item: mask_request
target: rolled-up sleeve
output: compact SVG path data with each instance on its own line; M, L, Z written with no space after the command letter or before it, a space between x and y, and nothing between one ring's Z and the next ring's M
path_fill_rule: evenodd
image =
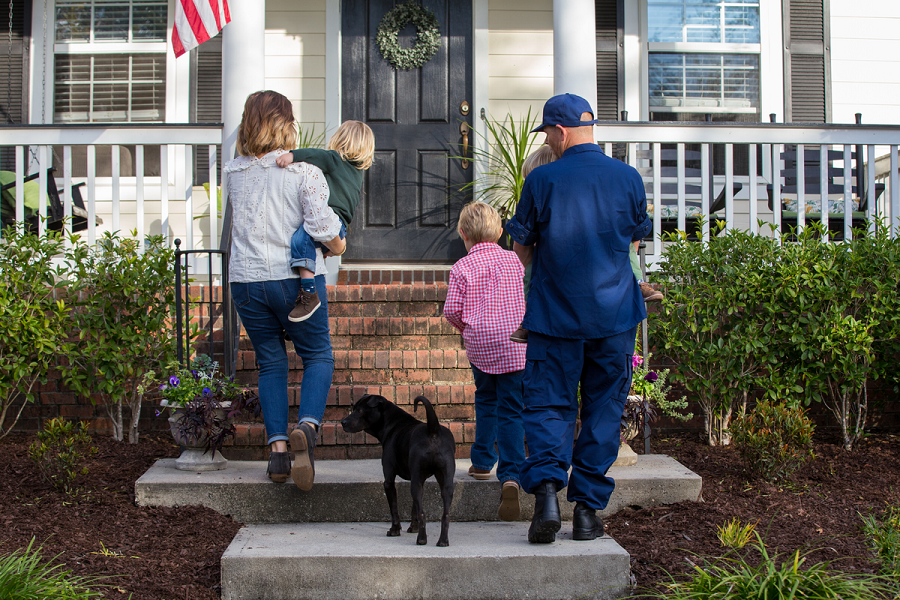
M647 204L646 193L643 186L643 183L638 175L638 183L634 188L634 192L636 200L636 206L637 224L632 235L632 241L638 241L644 238L652 232L652 221L649 216L647 210Z
M305 163L293 163L303 165L307 173L301 192L306 196L307 202L303 202L303 228L316 242L328 242L339 235L341 226L340 220L328 204L330 192L326 179L321 169L313 165Z
M506 223L506 230L514 241L524 246L528 246L532 245L536 242L538 237L535 226L536 222L536 215L534 201L534 194L527 178L516 209L515 215Z

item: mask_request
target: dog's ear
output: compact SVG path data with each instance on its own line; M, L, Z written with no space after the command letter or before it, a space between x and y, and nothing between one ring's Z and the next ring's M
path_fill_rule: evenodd
M375 395L367 395L368 400L365 404L371 408L375 408L385 399L381 396Z

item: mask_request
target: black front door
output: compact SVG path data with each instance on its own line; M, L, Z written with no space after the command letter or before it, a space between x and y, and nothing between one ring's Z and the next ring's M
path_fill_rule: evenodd
M395 5L394 0L342 0L342 119L362 120L372 128L376 142L375 162L366 175L362 198L351 225L344 262L412 262L451 263L465 254L465 249L456 232L459 211L466 198L458 189L472 178L472 163L464 169L460 159L450 158L461 153L461 123L472 123L471 1L465 0L424 0L423 5L435 14L441 30L441 48L423 67L406 71L396 69L383 58L375 40L380 21ZM415 28L409 24L399 35L400 46L408 49L415 41Z

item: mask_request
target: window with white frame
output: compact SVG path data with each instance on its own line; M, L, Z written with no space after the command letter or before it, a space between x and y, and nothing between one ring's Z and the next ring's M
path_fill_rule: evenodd
M760 82L761 47L760 0L646 0L647 20L648 114L651 121L694 121L759 122L761 105ZM735 145L734 150L734 174L747 175L747 145ZM725 150L721 144L712 147L712 165L715 175L725 174ZM699 158L696 165L688 161L687 166L699 168ZM691 146L687 150L700 150Z
M759 0L647 0L649 103L651 112L667 112L758 113L760 104L760 23Z
M55 6L54 68L54 123L113 122L161 122L165 120L166 56L166 36L168 0L94 0L86 2L58 0Z

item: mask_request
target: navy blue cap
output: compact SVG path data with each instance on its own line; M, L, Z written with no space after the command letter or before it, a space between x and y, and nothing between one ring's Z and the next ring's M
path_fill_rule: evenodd
M542 131L544 127L559 125L566 127L578 127L596 124L599 120L581 121L581 114L587 112L593 117L594 113L588 101L577 95L567 93L552 97L545 104L543 110L543 123L530 132L534 133Z

